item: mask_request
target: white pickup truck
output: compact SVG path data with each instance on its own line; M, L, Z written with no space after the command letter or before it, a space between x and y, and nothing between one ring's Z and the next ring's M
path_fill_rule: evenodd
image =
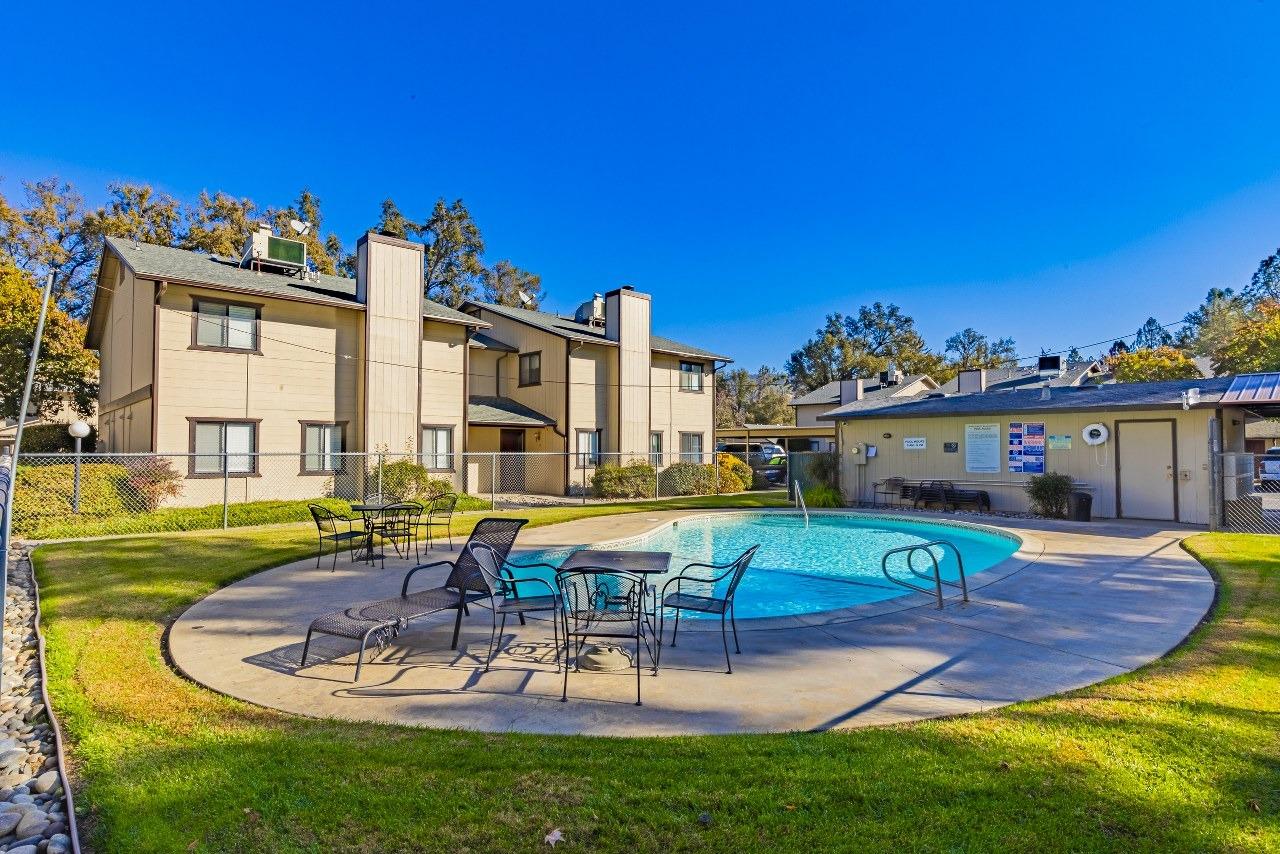
M1262 491L1280 491L1280 448L1271 448L1264 454L1259 456L1259 480Z

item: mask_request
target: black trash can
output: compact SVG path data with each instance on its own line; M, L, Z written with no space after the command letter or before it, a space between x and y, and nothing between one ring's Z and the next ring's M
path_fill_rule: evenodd
M1078 491L1070 494L1068 501L1068 515L1071 520L1076 521L1091 521L1091 514L1092 494Z

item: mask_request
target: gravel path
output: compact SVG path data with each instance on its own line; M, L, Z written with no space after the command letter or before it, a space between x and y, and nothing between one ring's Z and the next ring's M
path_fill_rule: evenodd
M12 551L5 606L2 687L0 691L0 850L20 854L63 854L76 850L71 837L73 823L68 817L65 780L59 770L56 737L43 701L36 622L37 604L28 547L17 547Z

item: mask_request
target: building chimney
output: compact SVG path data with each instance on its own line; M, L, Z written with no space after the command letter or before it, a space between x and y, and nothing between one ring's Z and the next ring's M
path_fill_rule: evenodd
M957 392L962 393L983 393L986 389L986 369L969 369L960 371L957 376Z
M839 387L839 404L842 406L855 401L863 399L864 384L864 380L860 378L855 379L841 380Z
M1043 401L1047 401L1051 399L1051 395L1050 386L1048 382L1042 384L1039 400Z

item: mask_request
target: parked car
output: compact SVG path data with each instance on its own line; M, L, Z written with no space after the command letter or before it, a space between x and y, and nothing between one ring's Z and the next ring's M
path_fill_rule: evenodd
M747 454L747 462L754 468L765 465L778 458L786 460L786 450L774 443L765 441L760 443L728 442L722 442L717 444L717 451L736 455L740 458Z
M1260 486L1263 491L1280 491L1280 448L1269 448L1265 454L1260 457L1260 469L1259 476Z

